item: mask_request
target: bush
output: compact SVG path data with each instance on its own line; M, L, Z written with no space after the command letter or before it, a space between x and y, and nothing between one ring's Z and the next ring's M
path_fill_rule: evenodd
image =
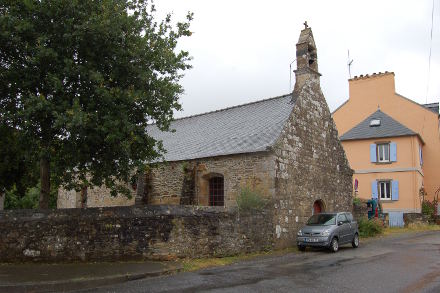
M251 189L247 187L242 189L239 195L236 200L237 204L238 207L240 211L255 210L263 210L267 203L267 200L257 191L251 190Z
M432 219L436 218L435 217L435 209L437 204L435 200L431 202L428 200L424 200L422 203L422 214L427 215Z
M25 196L21 197L18 194L15 185L10 191L6 191L5 202L5 210L16 209L38 209L39 205L40 189L40 183L36 186L26 190ZM57 201L57 191L55 187L51 191L49 201L49 208L56 209Z
M378 235L383 233L383 229L384 229L382 221L376 218L369 220L365 218L361 218L358 222L360 236L363 237L370 237Z
M361 206L362 205L362 201L359 199L361 198L355 197L353 199L353 205L357 206Z

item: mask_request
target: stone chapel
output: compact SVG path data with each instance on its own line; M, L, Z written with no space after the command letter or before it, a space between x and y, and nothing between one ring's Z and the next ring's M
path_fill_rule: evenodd
M146 131L157 140L161 140L166 151L163 162L155 163L145 175L142 193L133 189L133 199L118 196L113 199L103 187L87 190L87 207L142 204L153 205L160 204L235 207L237 197L245 188L257 192L270 201L276 228L277 237L292 241L295 236L292 232L305 222L308 217L315 212L352 210L352 172L338 137L338 133L320 86L321 75L318 71L317 50L311 28L306 25L301 32L296 47L297 68L295 72L296 82L292 93L215 111L178 119L171 123L172 132L162 132L153 124ZM80 192L59 190L58 208L72 208L80 206Z

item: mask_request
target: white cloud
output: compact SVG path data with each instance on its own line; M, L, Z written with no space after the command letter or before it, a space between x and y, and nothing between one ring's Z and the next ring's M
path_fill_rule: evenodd
M353 60L352 75L368 74L381 71L395 71L397 92L420 103L425 103L427 86L432 1L327 1L323 0L303 1L233 1L161 0L156 3L160 15L173 10L175 20L183 20L187 11L193 11L195 18L191 28L194 32L193 36L183 41L181 47L189 51L193 58L193 69L187 72L182 82L187 92L181 101L185 111L176 115L183 116L217 109L260 99L289 93L289 64L295 57L295 46L305 19L312 27L318 51L319 70L323 75L320 83L332 111L348 98L348 86L347 49ZM428 102L438 102L440 95L440 2L436 1Z

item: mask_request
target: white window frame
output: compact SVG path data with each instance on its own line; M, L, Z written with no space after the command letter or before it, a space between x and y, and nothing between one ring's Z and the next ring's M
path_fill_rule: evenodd
M380 180L382 181L378 181L378 195L380 200L392 201L392 181L390 180ZM386 187L388 184L388 190ZM388 195L387 193L388 191Z
M377 145L377 162L383 163L388 162L390 162L390 143L380 143L378 144ZM382 154L382 158L381 160L381 156Z

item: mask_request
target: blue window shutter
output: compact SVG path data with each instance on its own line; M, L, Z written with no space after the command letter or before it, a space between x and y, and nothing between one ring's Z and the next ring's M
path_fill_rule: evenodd
M392 183L392 200L398 200L399 198L399 193L398 182L397 180L393 180Z
M419 145L419 152L420 166L424 165L423 164L423 158L422 151L422 147L423 146Z
M390 143L390 159L392 162L396 162L397 160L397 147L396 143L392 143L394 142Z
M378 199L378 194L377 181L373 180L375 181L372 181L371 188L372 186L372 199Z
M370 160L371 162L375 162L377 161L376 148L377 150L376 145L376 144L370 144Z

